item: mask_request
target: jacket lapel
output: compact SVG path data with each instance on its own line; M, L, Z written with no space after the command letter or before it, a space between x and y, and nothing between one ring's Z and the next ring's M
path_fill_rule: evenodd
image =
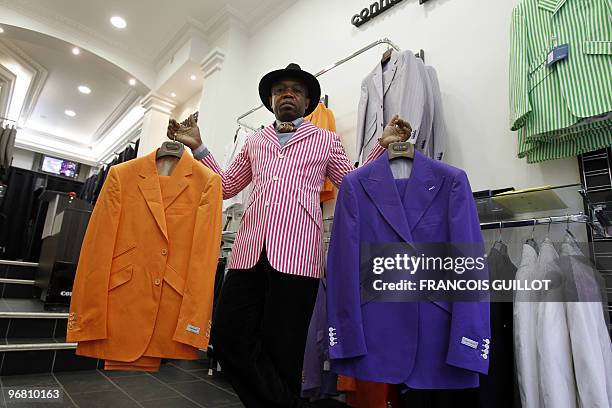
M391 58L388 62L387 66L387 70L383 74L383 95L387 95L386 94L392 83L399 68L400 60L398 52L392 52Z
M280 150L281 146L277 136L274 124L272 124L262 129L260 133L263 139L267 141L276 147L276 149Z
M368 178L359 179L369 197L375 205L383 217L388 223L405 242L411 242L412 238L402 202L395 186L395 182L392 174L390 168L387 154L384 154L370 164L370 173Z
M538 0L538 7L550 12L555 13L565 4L566 0Z
M140 169L140 176L142 179L138 184L139 189L145 200L160 230L168 241L168 235L162 198L157 173L157 169L155 164L156 156L156 150L146 156Z
M415 154L412 172L409 179L404 199L405 205L411 232L416 227L438 193L445 177L436 177L431 167L430 160L416 149Z
M171 175L172 183L168 183L165 193L166 197L164 209L167 209L186 188L187 188L188 184L186 177L192 174L193 161L190 155L184 152Z
M285 149L294 144L312 135L316 132L318 128L308 121L304 120L304 121L299 127L294 135L290 137L286 144L281 149Z

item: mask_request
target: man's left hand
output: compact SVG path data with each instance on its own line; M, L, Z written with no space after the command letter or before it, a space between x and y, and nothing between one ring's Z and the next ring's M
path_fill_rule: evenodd
M389 144L395 142L399 142L408 140L412 132L411 125L406 121L402 119L396 114L387 125L384 130L381 138L378 139L380 145L385 148L388 148Z

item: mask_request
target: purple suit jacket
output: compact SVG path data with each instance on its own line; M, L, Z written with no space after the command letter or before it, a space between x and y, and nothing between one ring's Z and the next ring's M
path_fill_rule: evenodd
M490 340L489 302L451 302L445 301L395 302L387 303L378 301L362 302L360 288L360 247L361 243L417 242L454 242L483 244L479 221L469 182L464 171L431 159L416 151L411 174L404 198L399 196L386 154L345 176L337 200L327 265L327 302L329 329L329 349L333 370L337 373L365 380L395 384L403 383L414 389L455 389L477 387L479 383L478 373L487 374Z

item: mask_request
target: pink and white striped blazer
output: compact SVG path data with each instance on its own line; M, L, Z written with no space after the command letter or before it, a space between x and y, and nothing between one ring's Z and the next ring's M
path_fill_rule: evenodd
M267 257L273 268L283 273L320 278L323 270L322 215L319 202L320 191L327 175L337 187L341 184L343 177L354 169L347 156L339 138L335 133L318 127L305 120L293 136L281 147L273 124L249 135L243 148L226 170L222 170L212 155L208 155L201 161L222 177L223 199L232 198L253 180L253 188L234 242L229 269L247 269L253 267L258 260L265 242ZM381 155L386 150L377 144L368 157L369 161Z

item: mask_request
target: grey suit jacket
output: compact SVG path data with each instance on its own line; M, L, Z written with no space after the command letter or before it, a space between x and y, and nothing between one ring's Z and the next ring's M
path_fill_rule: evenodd
M576 291L579 301L575 299L564 303L571 342L573 365L576 383L579 407L605 407L612 406L612 377L610 373L612 369L612 348L606 322L604 317L601 296L601 286L606 286L600 274L593 266L589 259L584 256L579 247L571 236L567 234L561 246L560 256L566 261L562 265L568 269L562 271L568 276L572 286ZM607 305L607 299L603 303Z
M423 153L436 160L443 160L447 145L448 140L447 129L444 121L444 117L442 105L442 98L437 74L434 68L430 66L426 66L425 68L431 88L433 99L434 108L432 129L430 137L426 139L417 140L417 145Z
M0 126L0 168L4 168L8 167L6 164L6 150L8 143L11 131L10 127L2 128Z
M12 161L15 142L17 130L15 129L11 129L8 134L6 145L4 149L4 166L7 168L11 166Z
M394 52L383 71L381 64L377 64L373 71L362 81L361 94L358 110L357 137L358 154L361 162L365 159L380 137L385 126L395 114L408 121L417 134L417 147L423 140L428 141L431 133L434 111L434 99L426 70L422 61L414 56L411 51L407 50L400 53Z

